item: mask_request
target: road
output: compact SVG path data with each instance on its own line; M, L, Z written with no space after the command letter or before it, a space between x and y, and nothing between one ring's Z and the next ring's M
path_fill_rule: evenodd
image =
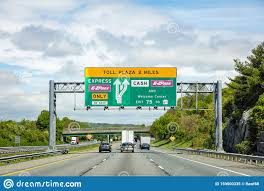
M2 166L0 168L0 175L21 176L27 175L36 176L105 176L103 175L112 176L175 176L247 176L258 175L263 176L264 172L263 168L241 163L210 158L201 156L185 154L153 148L149 151L136 149L134 153L121 153L119 149L119 144L114 144L112 153L98 153L98 151L89 151L83 152L40 159Z

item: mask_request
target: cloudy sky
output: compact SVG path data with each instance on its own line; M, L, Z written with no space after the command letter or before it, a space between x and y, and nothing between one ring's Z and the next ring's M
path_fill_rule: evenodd
M84 81L83 68L89 66L138 66L176 66L178 70L178 81L213 81L220 79L227 82L227 77L235 76L233 58L245 59L249 52L253 48L263 40L264 28L264 4L263 0L239 1L223 0L219 1L203 0L181 1L177 0L161 1L141 0L128 1L68 0L63 1L55 0L36 1L32 0L18 1L11 1L0 0L0 120L10 119L19 120L23 118L35 119L42 109L48 109L48 82L51 78L57 81ZM78 120L94 122L125 123L149 123L164 112L134 111L119 112L99 111L94 112L73 111L73 96L58 96L58 117L68 116ZM83 96L79 95L77 107L83 108Z

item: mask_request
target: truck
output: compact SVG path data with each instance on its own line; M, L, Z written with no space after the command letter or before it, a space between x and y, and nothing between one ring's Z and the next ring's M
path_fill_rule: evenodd
M134 143L134 131L123 130L122 133L122 143L129 142L130 143Z
M140 139L140 148L143 149L148 149L149 151L150 147L150 137L145 137L141 136Z
M79 144L80 143L79 138L80 137L72 137L71 139L71 143L72 145Z
M134 131L129 131L125 130L123 131L122 132L122 142L120 146L121 153L122 152L127 151L127 152L129 151L134 152L134 146L135 148L134 141Z

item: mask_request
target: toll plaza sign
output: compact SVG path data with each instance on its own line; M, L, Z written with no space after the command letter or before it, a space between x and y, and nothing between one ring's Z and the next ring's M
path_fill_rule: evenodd
M111 67L107 68L99 67L87 67L85 70L85 106L95 107L96 106L122 106L151 107L169 107L176 106L176 86L177 68L130 68L121 68Z

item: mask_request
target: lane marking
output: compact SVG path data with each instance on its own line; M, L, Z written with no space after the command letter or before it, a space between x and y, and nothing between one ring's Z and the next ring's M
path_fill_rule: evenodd
M76 156L64 159L57 161L56 161L49 163L41 165L35 166L36 167L27 168L22 170L16 171L9 173L0 175L1 176L8 176L24 172L29 171L40 168L51 165L63 162L69 160L73 158L79 157L82 155L77 155L79 156Z
M113 155L111 154L109 154L107 158L103 159L103 160L96 164L95 165L94 167L89 168L86 170L80 173L79 176L83 176L84 175L90 171L94 169L108 159Z
M165 169L163 167L159 165L158 167L163 170Z
M154 150L157 152L158 152L169 155L170 156L171 156L185 160L200 164L214 168L226 171L237 174L244 176L250 176L250 175L238 172L231 170L216 166L208 164L201 162L186 158L178 156L177 156L174 154L169 154L165 152Z

